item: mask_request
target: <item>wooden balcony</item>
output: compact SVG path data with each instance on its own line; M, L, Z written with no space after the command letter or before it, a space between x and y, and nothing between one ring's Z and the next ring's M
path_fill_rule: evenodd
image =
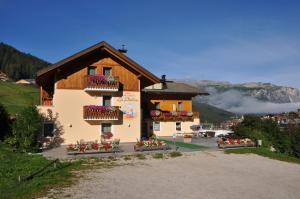
M194 121L195 118L199 118L200 116L199 112L195 112L179 111L171 111L173 112L166 111L152 110L150 113L150 118L155 121Z
M87 106L84 106L83 109L83 116L84 120L95 121L102 120L106 121L111 120L119 120L120 112L119 107L115 106L102 106L91 105Z
M98 75L87 75L89 76L85 76L85 86L84 90L87 91L102 91L111 92L115 92L119 90L119 77L110 76Z

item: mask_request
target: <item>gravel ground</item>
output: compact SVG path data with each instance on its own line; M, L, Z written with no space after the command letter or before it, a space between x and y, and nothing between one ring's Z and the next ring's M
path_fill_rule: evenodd
M238 155L234 154L228 155L220 151L199 151L184 154L182 157L163 159L155 159L149 158L146 160L131 160L125 162L129 164L108 169L97 169L84 173L84 177L77 184L59 191L55 197L60 198L76 198L80 199L87 198L122 199L120 198L141 199L145 198L154 199L158 198L171 199L191 199L195 198L216 199L249 199L300 199L300 165L273 160L255 155ZM125 163L124 159L120 164Z

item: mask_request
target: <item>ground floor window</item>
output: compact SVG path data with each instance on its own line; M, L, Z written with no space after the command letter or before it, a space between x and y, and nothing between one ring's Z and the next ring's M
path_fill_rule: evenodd
M156 131L160 131L160 122L155 122L157 121L153 122L153 130Z
M175 128L176 126L176 131L181 131L181 122L176 122L175 126L176 124Z
M112 138L113 134L112 135L111 125L112 127L111 123L102 123L101 128L101 138L108 139Z
M43 124L43 133L44 137L53 137L54 135L54 123L52 122L47 122Z

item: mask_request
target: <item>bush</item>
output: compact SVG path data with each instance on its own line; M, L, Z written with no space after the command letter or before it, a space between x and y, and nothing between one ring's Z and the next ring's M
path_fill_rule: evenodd
M244 118L243 122L242 122L233 128L233 130L237 136L243 137L241 138L247 137L255 141L260 140L262 140L262 143L264 147L266 147L273 146L276 150L277 151L281 153L291 154L292 150L291 145L292 145L291 140L292 140L290 135L288 132L282 131L280 129L276 122L271 120L263 120L258 117L259 116L251 115L245 115Z
M34 106L30 106L22 110L22 112L18 115L14 124L13 125L13 137L9 139L11 140L12 144L15 144L15 147L20 150L26 152L36 152L39 150L40 146L39 140L41 133L43 119Z
M291 149L293 156L300 158L300 129L298 128L291 137L292 137L291 142Z
M11 125L9 117L9 115L3 105L0 102L0 141L3 141L6 137L10 135L11 131Z

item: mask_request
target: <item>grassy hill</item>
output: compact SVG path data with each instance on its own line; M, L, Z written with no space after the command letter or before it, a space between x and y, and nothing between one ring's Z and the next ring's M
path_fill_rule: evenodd
M193 109L194 111L198 111L200 112L200 116L201 122L208 122L215 123L219 123L228 119L231 117L235 116L235 114L227 111L210 105L205 103L193 102Z
M10 114L15 114L17 113L25 107L29 105L37 105L39 102L39 90L37 87L30 85L23 85L17 84L10 82L4 82L0 81L0 103L2 103Z

